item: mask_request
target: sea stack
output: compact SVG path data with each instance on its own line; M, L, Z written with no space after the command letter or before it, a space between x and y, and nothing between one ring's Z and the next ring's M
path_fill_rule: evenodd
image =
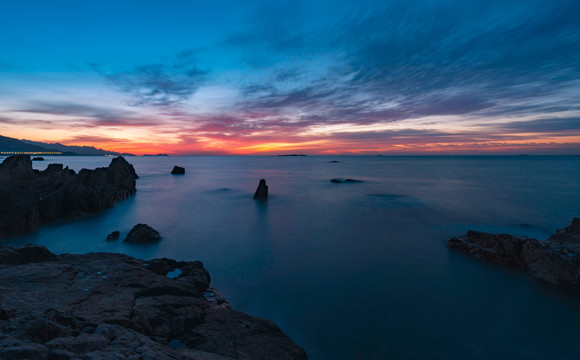
M265 179L261 179L258 186L253 198L259 200L266 200L268 197L268 187L266 183Z
M174 166L173 171L172 169L171 174L176 175L181 175L185 174L185 168L178 166Z

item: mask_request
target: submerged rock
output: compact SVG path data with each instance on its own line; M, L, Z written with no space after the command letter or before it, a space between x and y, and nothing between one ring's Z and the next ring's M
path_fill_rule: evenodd
M338 178L334 178L330 180L330 182L335 183L357 183L364 182L361 180L347 178L347 179Z
M266 183L265 179L261 179L253 197L255 199L262 200L266 200L268 197L268 187Z
M116 240L118 240L120 236L120 232L118 231L114 231L108 235L106 239L109 241Z
M0 308L3 316L0 322L0 359L180 359L184 360L205 359L225 360L234 358L263 360L270 359L305 360L307 354L271 322L232 310L223 297L209 287L210 277L200 261L177 261L169 259L139 260L123 254L97 253L82 255L65 254L55 255L39 245L20 247L0 247L0 274L2 278L2 293L10 296L0 296ZM167 277L167 272L181 269L181 274L174 279ZM42 254L30 258L30 254Z
M156 242L160 241L161 237L159 232L150 226L146 224L136 224L131 230L123 242L136 243L149 243Z
M127 198L136 192L135 181L138 177L132 165L121 157L114 158L108 167L91 170L83 169L77 174L72 170L59 164L51 164L43 171L33 171L30 156L26 155L16 155L5 159L0 166L0 198L2 202L0 209L0 240L9 237L27 234L37 230L40 225L62 221L69 221L78 219L88 214L98 212L113 206L119 201Z
M559 230L546 241L540 241L532 238L515 236L507 234L492 234L470 230L466 235L453 238L448 241L448 246L476 258L492 262L507 267L526 270L532 275L553 284L580 291L580 219L574 218L571 225L563 229Z
M185 168L178 166L174 166L173 171L172 169L171 174L176 175L180 175L185 174Z

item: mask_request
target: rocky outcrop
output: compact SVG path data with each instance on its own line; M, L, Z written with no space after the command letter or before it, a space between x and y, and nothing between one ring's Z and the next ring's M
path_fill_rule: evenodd
M253 197L254 199L261 200L266 200L268 197L268 187L266 183L265 179L261 179Z
M32 161L42 161L46 160L42 157L36 157L32 158Z
M185 174L185 168L178 166L174 166L173 171L172 169L171 174L176 175L181 175Z
M136 224L131 230L123 242L136 243L152 243L160 241L161 237L159 232L150 226L146 224Z
M197 261L188 262L166 259L140 260L121 254L95 253L83 255L62 254L56 256L42 247L30 245L19 247L0 247L0 276L2 280L0 296L0 359L105 359L212 359L216 360L237 359L306 359L306 354L273 323L232 310L223 297L209 286L210 278L202 263ZM172 278L165 275L177 269L182 270L178 277Z
M9 237L27 234L33 232L42 224L74 220L82 217L90 213L94 213L113 206L119 201L124 199L135 193L135 181L138 177L132 165L121 157L114 158L108 167L91 170L83 169L78 173L60 164L51 164L43 171L33 170L30 155L17 155L6 158L0 165L0 201L2 205L0 209L0 240Z
M580 292L580 219L574 218L571 225L563 229L559 230L546 241L541 241L531 238L521 237L505 234L490 234L482 232L470 231L464 236L456 237L449 240L448 246L474 257L512 268L526 270L532 275L553 284L574 289Z

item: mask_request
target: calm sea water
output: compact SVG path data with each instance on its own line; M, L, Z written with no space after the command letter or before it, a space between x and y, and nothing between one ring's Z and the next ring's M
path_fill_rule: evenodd
M274 321L308 352L310 359L580 359L580 296L550 286L523 274L476 261L448 249L445 241L470 229L510 233L544 239L580 214L580 157L481 157L129 157L140 177L135 196L102 213L77 222L45 227L29 237L11 240L5 244L35 243L45 245L55 253L120 252L143 258L167 257L185 260L201 259L212 275L212 285L222 291L234 308ZM104 241L107 234L118 229L124 237L136 223L146 223L159 230L164 239L158 244L143 246ZM33 165L42 170L51 162L60 162L76 170L108 165L110 157L55 157ZM266 178L272 197L265 203L251 199L260 178ZM333 184L328 180L336 177L361 179L363 183ZM185 166L186 176L170 176L173 165Z

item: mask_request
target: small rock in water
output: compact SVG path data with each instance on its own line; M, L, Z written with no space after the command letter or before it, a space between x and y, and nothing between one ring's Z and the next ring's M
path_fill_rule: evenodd
M161 238L159 232L146 224L136 224L131 230L123 242L136 243L149 243L158 242Z
M31 159L33 160L31 161L41 161L46 160L42 157L35 157Z
M253 198L255 199L262 200L266 200L268 197L268 187L266 183L265 179L260 179L258 187Z
M172 169L171 174L176 175L181 175L185 174L185 168L178 166L174 166L173 171Z
M117 240L120 236L120 232L118 231L114 231L108 235L106 239L109 240Z
M330 182L335 183L358 183L362 182L362 180L352 179L349 178L345 180L346 179L338 178L334 178L330 180Z

